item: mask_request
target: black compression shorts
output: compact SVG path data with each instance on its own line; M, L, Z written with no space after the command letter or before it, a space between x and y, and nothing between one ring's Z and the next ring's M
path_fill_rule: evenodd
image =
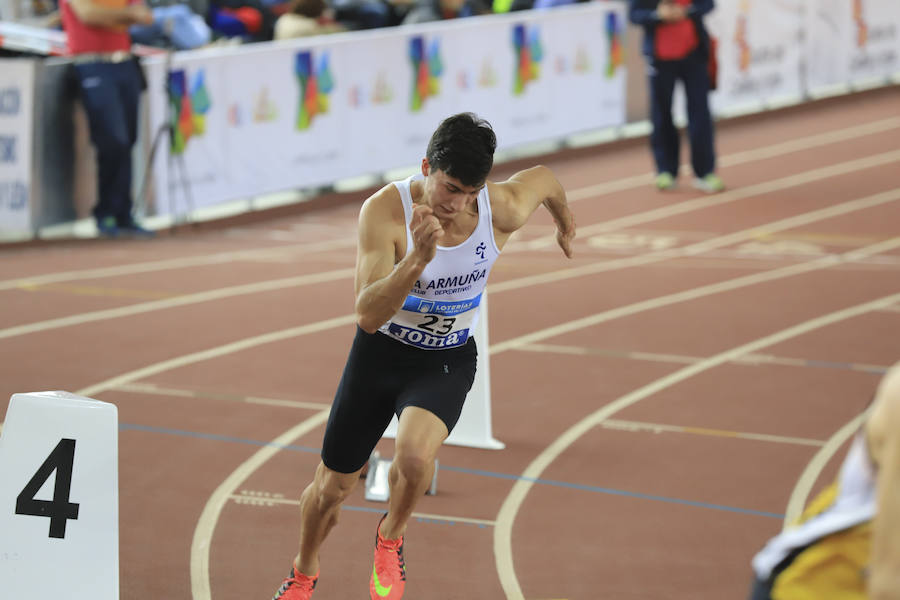
M323 442L322 459L327 467L340 473L352 473L363 467L394 415L399 415L406 406L415 406L428 410L440 418L451 432L458 421L466 396L474 381L477 359L476 343L471 337L464 346L441 350L422 350L395 340L382 333L368 334L358 327L330 413Z

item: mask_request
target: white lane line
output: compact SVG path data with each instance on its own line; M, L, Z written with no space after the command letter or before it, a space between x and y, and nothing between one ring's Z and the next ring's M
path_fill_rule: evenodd
M866 410L843 426L829 438L825 444L814 456L803 471L790 495L783 524L783 529L796 521L802 513L812 488L827 463L838 450L862 425L869 412Z
M632 421L607 419L599 425L605 429L611 429L632 432L651 432L655 434L666 432L741 439L774 443L822 447L826 443L820 440L788 436L783 436L707 428Z
M624 268L648 264L674 258L697 255L719 248L750 239L762 234L786 230L814 222L836 217L855 211L870 208L897 200L900 196L900 187L895 189L779 220L688 245L683 247L650 252L625 258L600 261L583 265L491 284L491 293L562 280ZM896 156L900 160L900 152Z
M877 310L900 300L899 293L831 313L805 322L718 354L694 365L689 366L657 380L617 399L576 423L555 440L531 462L513 486L499 511L494 532L494 548L496 568L507 600L525 600L515 572L512 549L512 532L514 521L528 493L549 465L586 433L612 416L646 398L694 376L745 355L827 326Z
M236 489L242 485L247 478L278 452L282 446L290 445L297 439L323 424L327 421L329 410L323 410L289 429L273 441L273 445L263 446L229 475L217 488L207 502L196 525L191 547L191 577L192 597L196 599L211 599L211 592L209 572L209 557L213 533L221 512Z
M12 327L0 330L0 339L8 338L93 322L147 313L154 311L225 299L243 295L265 292L352 278L355 272L351 267L336 270L222 288L114 308L84 313Z
M770 233L818 220L894 199L897 190L841 204L818 211L784 219L768 225L756 227L679 248L656 251L633 257L600 262L492 284L491 291L497 292L593 274L621 268L652 263L676 256L692 256L709 250L756 237L763 232ZM239 295L257 293L352 277L356 270L348 268L326 272L228 287L110 309L96 311L21 325L0 330L0 339L8 338L65 327L215 300L219 300ZM717 199L700 199L698 205L688 209L689 202L628 217L624 219L648 219L649 215L672 211L685 212L704 206L737 200L867 168L900 160L900 150L815 170L718 195ZM599 224L604 229L624 220L619 219ZM881 200L884 194L888 195L886 200Z
M238 504L270 507L279 505L284 506L292 506L299 507L301 501L294 499L286 498L279 494L273 494L265 492L251 492L243 491L239 494L232 494L228 498ZM490 520L472 518L428 513L412 512L412 518L439 521L451 523L457 522L490 527L494 526L494 521Z
M309 253L355 246L358 239L354 236L336 240L227 252L195 257L189 257L82 270L59 272L0 281L0 290L12 289L28 284L36 285L83 279L93 279L164 270L225 263L238 260L254 260L280 254L295 252ZM721 164L727 166L735 165L866 136L883 132L900 126L900 118L890 118L798 139L793 141L723 156L718 159ZM645 174L572 190L567 195L570 201L578 200L647 185L652 174Z
M830 256L791 266L706 285L675 293L650 299L587 316L517 337L492 345L490 350L492 356L510 350L525 347L561 335L641 312L741 288L760 283L784 278L833 266L848 260L845 255ZM886 247L883 242L870 247L872 252L881 251ZM893 238L891 247L900 247L900 238Z
M125 385L156 374L267 344L294 338L356 323L356 315L352 314L255 336L220 346L170 359L122 374L82 389L76 394L91 397L105 391Z
M113 388L114 391L121 391L137 393L147 395L157 395L174 397L217 400L236 402L259 405L279 406L293 408L320 410L330 408L330 403L300 401L233 394L211 392L163 387L147 382L135 382L126 384Z
M95 279L199 266L213 265L267 257L275 254L292 253L313 253L348 247L356 247L357 237L355 236L321 242L233 251L200 256L185 257L88 269L58 272L0 281L0 290L16 289L23 286L38 285L68 281Z
M515 349L521 351L543 353L552 353L585 356L602 356L632 360L682 364L691 364L701 361L702 357L621 350L613 350L601 348L553 344L532 344ZM775 365L805 368L816 367L839 368L857 371L880 374L887 372L889 366L860 363L830 363L826 364L815 360L799 358L784 357L762 354L745 355L733 364L756 367L760 365Z
M704 208L726 204L734 201L785 189L884 165L900 160L900 151L891 151L819 168L808 171L716 194L683 201L652 210L625 216L578 229L578 235L582 237L616 229L623 229ZM529 240L518 245L524 249L539 249L556 244L555 234Z
M600 348L555 344L544 344L536 343L518 347L515 349L521 351L543 353L552 353L572 355L593 355L644 361L683 364L690 364L701 361L703 357L634 351L620 350L612 350Z
M491 284L491 292L496 293L629 267L648 264L676 257L693 256L764 234L785 230L816 221L835 217L895 200L900 196L900 188L858 199L714 238L679 248L663 250L626 258L599 262ZM0 330L0 339L8 338L109 319L148 313L153 311L217 300L243 295L283 289L354 277L354 268L345 268L331 271L228 287L191 294L31 323ZM890 154L900 161L900 151Z
M808 223L814 220L845 214L852 211L871 207L881 203L890 201L897 198L900 193L900 189L852 201L803 215L793 217L736 234L731 234L724 237L729 239L729 243L737 236L744 235L752 231L773 231ZM183 364L190 364L197 361L188 358L196 355L188 355L188 357L177 358L150 366L145 368L150 370L143 374L144 370L134 371L88 388L89 392L84 392L83 395L89 396L93 393L110 389L118 385L123 385L154 373L161 372L179 366L179 360L188 360ZM630 307L637 307L637 311L628 306L588 317L588 324L601 322L643 310L663 305L655 300L651 299ZM491 351L497 353L516 347L525 346L559 334L552 327L550 331L546 330L493 346ZM546 275L540 278L528 277L490 285L491 292L495 293L555 280L552 275ZM687 254L695 255L716 244L718 238L689 246L684 249ZM269 336L280 336L292 331L303 331L306 326L300 326L299 328L291 329L284 332L278 332L256 337L249 340L276 340ZM558 326L560 333L565 333L567 327L579 328L586 325L581 325L581 320ZM269 343L265 341L243 345L249 341L236 342L237 346L230 344L221 348L230 348L234 346L240 349L247 347L252 347L261 343ZM341 271L333 271L329 273L301 277L341 277ZM871 253L853 251L847 254L855 260L861 259ZM350 323L355 320L354 315L346 315L340 318L339 324ZM131 311L140 310L141 305L136 305L132 307L124 307L113 311ZM671 303L681 299L675 299L670 295L661 298L660 302ZM822 261L830 261L839 262L839 258L830 255L819 260ZM806 270L807 262L787 268ZM0 338L11 337L8 330L0 330ZM892 241L888 240L877 245L880 248L886 248ZM186 302L190 298L175 298L168 300ZM222 290L208 292L208 294L221 294ZM629 261L621 267L633 266ZM661 260L669 256L661 258L650 257L654 260ZM750 277L760 277L766 274L757 274ZM235 286L246 290L248 286ZM264 284L250 284L251 287ZM156 301L144 304L158 304ZM513 343L509 348L503 345ZM205 352L215 352L215 350L209 350ZM238 350L230 350L225 354ZM281 336L276 339L286 339ZM197 353L197 355L204 355L204 353ZM110 311L97 311L105 313ZM95 320L100 320L98 315ZM689 291L681 294L689 294ZM614 268L610 266L607 270ZM283 282L286 280L277 280ZM207 360L203 358L199 360Z
M900 118L888 118L874 122L801 138L786 142L722 156L717 159L721 166L729 167L775 157L790 153L797 152L869 135L882 133L900 126ZM574 190L566 196L571 202L641 187L650 186L654 172L602 183ZM681 166L682 171L690 171L690 166L686 164Z

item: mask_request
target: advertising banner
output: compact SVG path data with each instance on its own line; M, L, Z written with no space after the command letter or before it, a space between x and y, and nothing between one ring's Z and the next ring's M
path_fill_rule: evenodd
M817 0L810 3L806 18L806 57L807 61L806 84L812 92L824 87L880 80L884 81L900 71L900 3L895 0Z
M171 58L146 58L151 131L163 133L153 165L156 214L182 214L188 210L276 191L326 185L337 180L418 165L426 151L429 136L444 117L470 110L489 120L497 132L500 151L527 142L561 138L569 134L624 124L625 112L625 75L621 51L625 12L623 3L599 3L544 11L463 20L342 35L332 35L240 48L178 53Z
M803 90L801 83L802 47L800 43L803 33L805 6L810 3L801 0L736 0L732 2L719 2L715 11L708 17L707 24L711 34L718 38L719 88L711 95L711 106L714 114L722 114L770 105L774 103L797 101L802 98Z
M34 89L36 61L27 59L0 59L0 232L25 232L31 228L31 190Z

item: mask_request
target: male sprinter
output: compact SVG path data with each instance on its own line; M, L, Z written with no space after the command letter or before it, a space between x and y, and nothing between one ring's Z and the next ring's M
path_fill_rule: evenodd
M562 187L550 170L541 165L519 172L503 183L487 183L497 139L489 123L468 112L445 119L431 137L419 175L386 186L365 201L361 209L355 286L358 327L330 414L325 433L321 460L313 480L301 495L301 524L299 548L290 573L272 600L310 600L319 575L319 548L338 519L341 503L353 489L368 458L395 413L400 416L395 455L389 474L390 494L389 509L377 527L370 595L373 600L400 600L406 577L403 554L403 535L414 507L431 483L437 451L455 425L475 376L476 350L473 332L483 291L491 267L512 233L522 227L541 203L549 210L557 225L556 241L569 258L576 227Z
M786 529L771 540L753 559L755 582L750 596L751 600L900 600L900 362L882 379L864 424L852 442L835 484L824 490L810 505L797 525Z

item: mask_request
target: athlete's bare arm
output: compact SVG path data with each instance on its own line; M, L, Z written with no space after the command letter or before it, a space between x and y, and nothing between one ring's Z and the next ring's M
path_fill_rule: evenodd
M153 15L149 8L141 2L128 4L121 7L115 7L105 6L93 0L70 0L73 11L80 21L87 25L106 28L129 26L134 24L153 25Z
M900 600L900 362L885 377L879 387L867 426L867 431L871 452L878 468L877 483L877 511L873 524L871 559L868 587L870 600Z
M512 233L524 226L536 209L543 204L551 214L557 226L557 242L567 257L572 258L571 243L576 233L574 217L568 206L564 189L549 168L540 165L517 173L504 182L488 185L495 229L499 235L497 241L501 248Z
M405 220L399 192L392 184L383 188L364 202L359 219L359 237L355 283L357 323L365 332L373 333L401 308L407 295L426 266L434 257L437 245L444 232L429 206L415 205L410 226L414 246L411 252L406 252Z

